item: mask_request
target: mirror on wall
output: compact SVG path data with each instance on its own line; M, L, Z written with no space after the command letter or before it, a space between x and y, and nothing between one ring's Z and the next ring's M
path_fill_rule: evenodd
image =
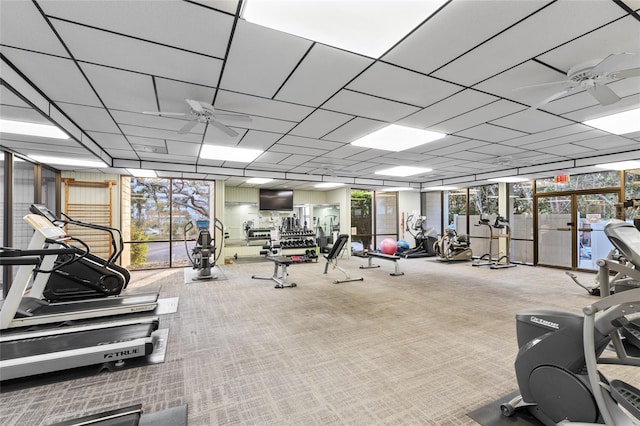
M321 252L327 252L329 247L337 238L340 232L340 206L336 204L328 204L326 205L314 205L312 211L312 230L315 232L316 242Z

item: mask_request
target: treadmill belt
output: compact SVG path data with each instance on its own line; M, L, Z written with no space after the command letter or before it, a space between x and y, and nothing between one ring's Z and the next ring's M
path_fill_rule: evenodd
M55 303L38 307L33 313L35 315L47 315L85 311L132 306L142 304L152 304L157 302L158 294L144 294L140 295L121 297L110 297L99 299L92 299L88 300L71 302Z
M158 322L154 320L150 322L117 326L95 330L89 330L35 338L4 342L1 344L0 359L2 361L24 357L38 355L107 344L119 342L123 342L148 337L158 328Z

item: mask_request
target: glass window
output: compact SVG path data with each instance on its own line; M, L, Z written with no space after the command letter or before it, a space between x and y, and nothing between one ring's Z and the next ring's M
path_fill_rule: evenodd
M536 193L568 191L601 188L611 188L620 186L620 171L604 171L602 172L574 175L568 176L568 181L564 182L556 182L556 178L536 179Z
M471 247L474 253L478 253L478 255L495 254L493 257L497 257L498 249L496 241L492 241L494 233L498 233L492 227L498 214L498 197L499 185L497 183L486 185L473 187L469 188L469 231Z
M373 250L372 203L373 195L372 191L362 190L351 190L351 228L355 232L352 236L352 243L358 243L362 244L363 249Z
M15 157L13 163L14 169L13 196L13 246L18 247L27 248L33 234L33 231L22 218L29 213L29 207L34 201L34 164Z
M385 239L389 238L397 240L398 236L398 215L397 208L398 204L397 197L397 192L375 192L375 220L376 248L380 248L380 242Z
M442 234L442 221L441 217L442 213L441 192L437 192L428 192L422 193L422 211L424 216L426 216L426 228L434 228L438 234Z
M625 200L638 200L640 203L640 169L633 170L627 170L624 177L625 183L624 194L625 192ZM625 209L625 219L629 221L633 221L640 230L640 206L632 206Z
M41 172L41 203L47 206L51 211L55 212L56 208L56 172L48 168L42 167Z
M509 219L511 234L511 251L512 261L528 263L533 263L533 189L532 182L515 183L509 184Z
M468 234L466 215L467 209L467 189L460 189L462 190L448 191L445 195L447 202L447 222L446 226L460 234Z
M4 232L5 210L7 207L5 199L5 195L4 191L5 187L5 153L0 150L0 245L5 247ZM5 267L1 265L0 270L0 289L4 289L4 281ZM0 291L0 301L4 295L4 291Z

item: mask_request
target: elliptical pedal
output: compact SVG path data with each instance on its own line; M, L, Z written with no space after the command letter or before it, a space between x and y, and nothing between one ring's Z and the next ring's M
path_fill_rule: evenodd
M640 420L640 390L629 384L620 380L615 379L610 381L610 392L614 400L623 407L631 414Z

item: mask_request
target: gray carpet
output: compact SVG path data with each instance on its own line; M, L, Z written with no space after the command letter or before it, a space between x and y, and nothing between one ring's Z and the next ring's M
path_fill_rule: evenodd
M362 259L344 259L339 263L353 275L364 275L365 281L335 285L331 282L342 275L337 269L323 275L324 261L289 266L290 279L298 284L297 289L275 290L271 281L251 280L252 275L269 276L273 270L273 263L222 265L227 280L205 285L184 284L183 270L133 272L132 287L161 286L161 297L181 297L177 313L160 316L161 327L169 329L166 360L161 364L112 372L0 394L0 424L39 426L116 407L141 403L149 413L188 403L189 425L478 425L468 415L516 388L513 365L517 350L514 319L516 312L533 308L561 309L577 312L595 299L579 288L560 270L521 266L499 270L472 267L469 263L445 264L429 259L400 260L405 276L392 278L384 268L360 270ZM640 367L601 366L608 378L622 377L637 387L640 383Z
M199 271L191 267L183 268L184 275L183 276L183 281L185 284L210 282L221 281L227 280L226 276L220 266L216 265L210 269L210 278L203 278L193 279L198 277Z

